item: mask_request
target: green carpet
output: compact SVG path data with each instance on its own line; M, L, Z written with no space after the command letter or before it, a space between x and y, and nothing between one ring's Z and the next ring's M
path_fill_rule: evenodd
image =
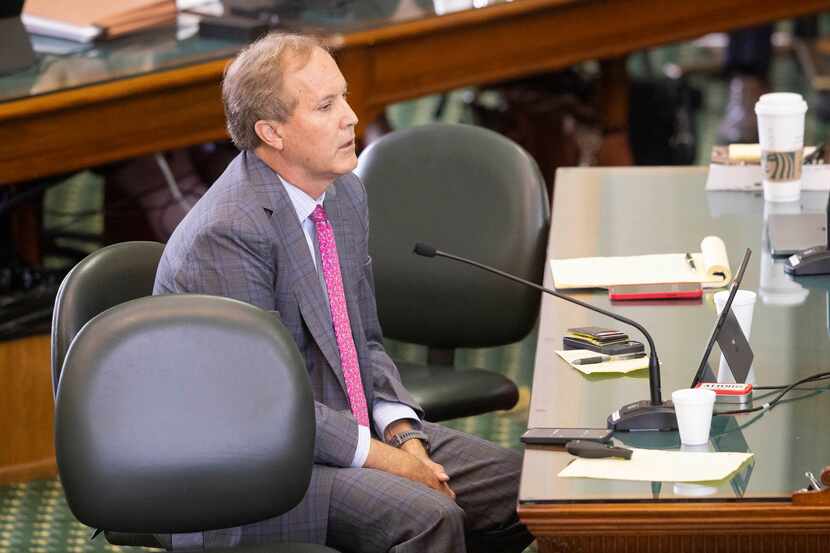
M118 548L108 545L103 538L89 543L90 530L75 520L68 508L59 482L55 480L37 481L0 488L0 549L0 553L49 553L60 552L73 553L130 550L141 550L134 548Z

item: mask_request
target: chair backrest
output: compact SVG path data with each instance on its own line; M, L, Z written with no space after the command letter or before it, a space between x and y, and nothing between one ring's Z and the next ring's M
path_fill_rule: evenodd
M82 260L67 274L58 290L54 306L51 333L51 361L53 393L56 397L61 370L66 353L74 337L89 320L106 309L127 301L152 294L157 266L164 247L160 242L136 241L110 245L94 252Z
M311 476L315 431L314 402L304 362L287 328L272 314L238 300L205 295L168 295L142 298L116 306L93 318L77 335L68 352L58 390L55 419L55 439L58 468L70 509L81 522L95 528L140 533L188 532L239 526L282 514L302 500Z
M394 132L380 138L361 153L356 171L367 188L371 226L369 248L373 261L379 315L385 336L438 348L495 346L519 340L531 330L538 314L541 293L483 271L443 259L429 259L412 254L415 242L426 242L441 250L474 259L535 282L542 280L550 212L544 180L534 160L523 149L509 139L487 129L465 125L435 124Z

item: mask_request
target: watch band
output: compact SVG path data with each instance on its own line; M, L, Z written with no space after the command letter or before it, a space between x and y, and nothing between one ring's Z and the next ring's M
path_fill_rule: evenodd
M409 430L395 434L389 439L388 444L394 447L399 448L406 442L412 439L418 439L422 441L425 449L429 452L429 439L425 433L419 430Z

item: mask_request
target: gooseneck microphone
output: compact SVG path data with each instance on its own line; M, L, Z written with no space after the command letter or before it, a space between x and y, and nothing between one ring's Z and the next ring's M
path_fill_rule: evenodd
M626 317L611 312L500 270L469 259L441 251L428 244L416 242L413 253L426 257L441 257L467 264L536 289L634 327L643 334L649 344L649 373L650 399L628 404L608 416L607 427L618 431L637 430L677 430L677 423L673 405L669 402L663 402L661 397L660 368L656 349L652 337L642 325Z

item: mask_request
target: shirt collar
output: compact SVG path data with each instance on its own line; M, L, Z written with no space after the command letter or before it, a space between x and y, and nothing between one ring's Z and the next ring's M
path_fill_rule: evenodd
M301 224L306 220L318 205L323 205L326 194L325 192L316 200L302 190L287 181L280 176L280 180L284 187L294 208L299 220Z

